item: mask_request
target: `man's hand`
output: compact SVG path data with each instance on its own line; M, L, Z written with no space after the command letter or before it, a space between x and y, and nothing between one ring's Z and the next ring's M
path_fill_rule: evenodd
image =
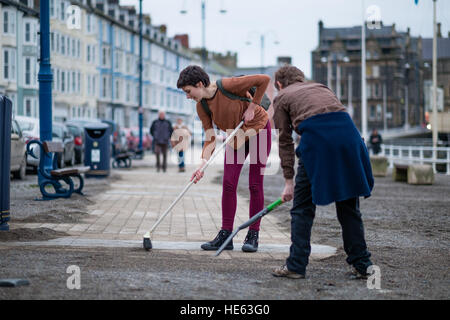
M204 173L201 169L207 161L206 159L202 159L201 164L197 169L192 175L190 181L194 180L195 185L202 177L203 177Z
M257 105L251 102L247 109L244 113L243 117L244 121L246 124L250 121L253 120L255 114L255 110Z
M294 191L294 184L293 179L286 179L285 182L285 186L281 196L283 202L291 201L293 199Z

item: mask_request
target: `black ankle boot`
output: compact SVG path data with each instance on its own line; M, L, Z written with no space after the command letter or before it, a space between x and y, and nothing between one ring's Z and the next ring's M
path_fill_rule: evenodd
M218 234L215 239L209 242L207 242L201 245L201 249L209 251L218 250L220 247L226 240L231 234L233 232L226 230L220 230ZM233 244L232 239L225 248L224 250L233 250Z
M245 239L244 243L242 247L242 251L247 252L256 252L258 247L258 245L259 231L251 230L249 230Z

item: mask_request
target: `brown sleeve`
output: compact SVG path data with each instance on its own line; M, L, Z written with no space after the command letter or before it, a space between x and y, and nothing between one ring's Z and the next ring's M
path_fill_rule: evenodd
M260 104L263 96L267 88L270 81L270 77L262 74L257 75L241 76L242 77L224 78L222 82L224 89L239 96L246 97L246 93L253 87L257 87L255 93L253 97L253 103Z
M292 179L295 174L294 166L295 162L295 157L294 142L292 136L292 124L287 106L283 105L282 100L276 97L274 101L274 114L273 119L276 127L279 131L279 155L281 162L281 166L283 170L283 175L285 179Z
M196 104L197 113L202 123L203 130L205 131L205 141L202 152L202 159L209 160L215 149L215 134L211 117L207 115L203 108L200 102Z

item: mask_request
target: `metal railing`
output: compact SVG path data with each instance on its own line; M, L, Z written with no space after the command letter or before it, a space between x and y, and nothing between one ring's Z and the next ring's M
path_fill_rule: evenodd
M431 164L433 167L434 173L443 172L450 176L450 147L435 147L437 148L426 146L412 146L390 145L381 145L381 154L388 159L389 167L393 169L394 163L411 164L415 163L418 164ZM436 170L439 165L440 170ZM441 169L445 166L445 170Z

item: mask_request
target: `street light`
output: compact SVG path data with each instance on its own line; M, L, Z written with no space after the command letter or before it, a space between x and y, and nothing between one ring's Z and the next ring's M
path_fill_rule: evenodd
M257 36L259 33L260 38L260 54L261 64L260 66L261 70L261 74L264 73L264 61L265 41L265 37L270 35L274 35L275 41L274 39L273 44L277 45L280 43L277 38L275 31L271 30L270 30L265 33L260 33L253 31L249 33L247 38L251 38L251 36L256 34ZM251 45L252 41L251 40L247 40L245 45Z
M201 53L202 59L202 66L205 67L206 63L206 47L205 30L205 26L206 6L206 0L201 0L202 23L202 46L201 50L202 54ZM184 14L183 15L188 13L188 11L185 7L180 10L180 14ZM227 13L227 10L222 7L219 11L222 15L223 14Z
M409 71L411 67L409 63L406 63L404 67L405 67L405 120L404 129L407 130L409 129Z

